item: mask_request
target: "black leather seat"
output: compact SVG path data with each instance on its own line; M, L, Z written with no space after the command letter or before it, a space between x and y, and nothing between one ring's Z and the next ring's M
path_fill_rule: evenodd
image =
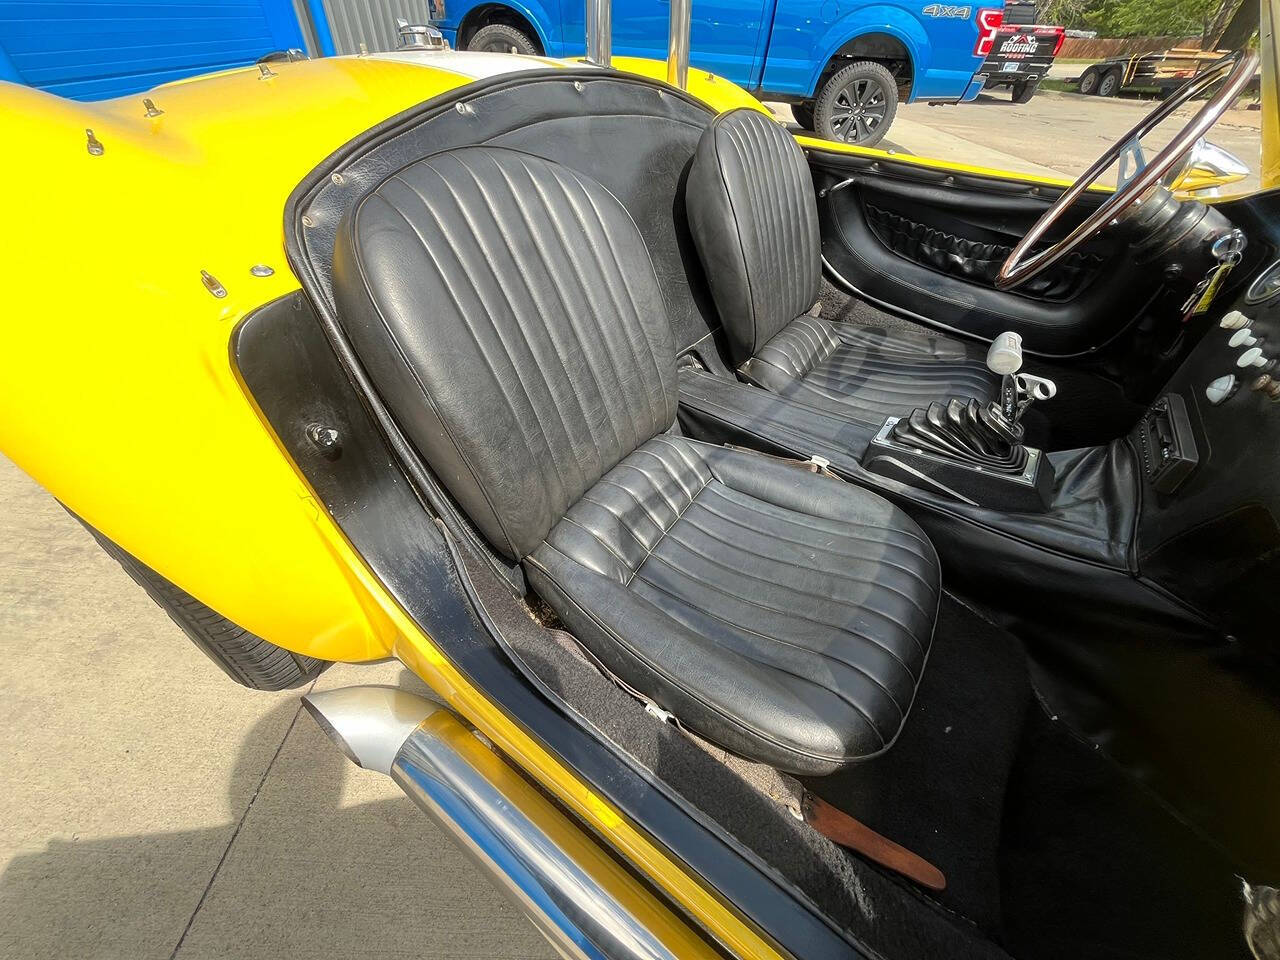
M843 418L879 427L887 416L905 414L932 401L952 396L994 399L999 384L985 366L985 350L968 342L940 336L832 322L808 314L819 294L821 255L816 202L809 170L798 144L781 126L759 111L744 108L719 115L702 136L687 180L686 202L691 228L726 335L732 360L743 378L782 396L795 396L833 411Z
M677 401L675 356L658 283L640 234L622 205L598 183L565 167L508 149L469 146L418 161L391 176L354 206L339 227L333 264L340 319L378 389L407 435L495 549L523 561L530 583L611 675L698 733L736 753L795 772L826 773L886 749L901 729L926 661L939 597L939 569L933 547L911 519L879 496L770 458L693 442L673 432Z

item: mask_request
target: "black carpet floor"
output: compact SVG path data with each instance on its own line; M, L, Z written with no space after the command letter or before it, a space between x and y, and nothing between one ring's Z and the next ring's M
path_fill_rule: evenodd
M1048 717L1031 687L1024 648L1018 640L948 595L943 601L929 662L908 721L893 750L836 776L810 779L806 787L938 866L948 878L947 890L934 894L830 842L673 727L653 720L636 701L594 670L572 646L534 623L503 589L486 589L488 609L498 614L512 651L545 686L575 706L583 721L632 757L632 762L718 823L745 851L789 882L856 941L886 960L914 957L1139 960L1243 957L1241 892L1231 863L1102 753Z
M933 896L944 906L972 920L992 935L1000 930L1001 914L998 850L1007 780L1017 750L1021 726L1031 696L1025 656L1018 641L949 597L942 604L927 668L906 726L893 748L874 760L850 768L838 775L807 780L808 789L851 813L867 825L930 861L947 876L947 889Z
M1246 956L1241 933L1240 884L1228 859L1098 750L1049 717L1032 691L1022 645L1012 636L949 597L943 603L928 667L908 723L895 747L882 757L832 777L811 779L806 786L875 829L936 864L948 878L947 890L930 895L943 907L970 920L1012 955L1026 960L1231 958Z
M1032 703L1005 804L1005 826L1000 853L1005 946L1013 955L1031 960L1063 960L1088 957L1098 960L1248 958L1242 935L1243 902L1234 864L1095 748Z

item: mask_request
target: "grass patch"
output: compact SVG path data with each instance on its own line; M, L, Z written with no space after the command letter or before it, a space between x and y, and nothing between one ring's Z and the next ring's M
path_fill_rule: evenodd
M1065 93L1078 93L1078 84L1069 84L1065 80L1049 77L1040 80L1039 89Z

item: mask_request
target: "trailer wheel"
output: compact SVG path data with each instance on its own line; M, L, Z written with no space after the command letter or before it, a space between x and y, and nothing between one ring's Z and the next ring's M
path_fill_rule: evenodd
M805 101L802 103L795 103L791 105L791 109L795 122L803 129L810 131L814 130L815 117L814 110L814 101Z
M1120 86L1120 77L1118 72L1114 71L1110 71L1102 77L1097 90L1098 95L1104 97L1110 97L1114 96L1118 93Z
M1038 87L1038 81L1023 81L1012 84L1011 89L1011 94L1012 102L1018 104L1023 104L1028 102L1032 99L1036 92Z
M888 130L894 118L898 101L897 83L892 74L880 63L861 60L839 70L823 85L815 102L815 132L827 139L870 147L879 142Z
M1096 95L1101 77L1099 71L1094 67L1089 67L1080 78L1079 85L1079 92L1083 95Z

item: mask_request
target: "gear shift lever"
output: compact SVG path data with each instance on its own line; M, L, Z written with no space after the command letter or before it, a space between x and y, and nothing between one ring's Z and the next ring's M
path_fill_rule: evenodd
M1007 331L994 339L988 351L986 362L989 369L1002 377L999 405L1000 412L1010 424L1017 425L1027 408L1036 400L1048 400L1056 395L1056 385L1052 380L1018 372L1022 365L1022 337L1015 332Z

